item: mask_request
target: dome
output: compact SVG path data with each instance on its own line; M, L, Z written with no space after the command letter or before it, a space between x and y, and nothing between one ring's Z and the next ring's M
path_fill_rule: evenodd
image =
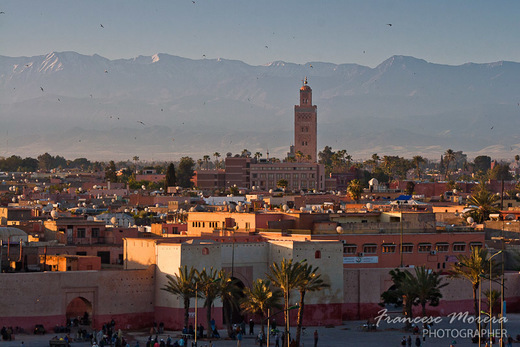
M28 238L26 233L22 230L14 227L0 227L0 241L1 239L4 243L8 243L9 238L11 243L15 242L19 242L21 240L25 242L27 242Z
M312 89L307 85L305 85L301 87L300 90L303 91L312 91Z

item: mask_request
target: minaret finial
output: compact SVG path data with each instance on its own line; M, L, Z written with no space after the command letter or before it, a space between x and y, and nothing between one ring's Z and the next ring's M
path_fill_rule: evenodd
M307 85L307 77L306 75L304 84Z

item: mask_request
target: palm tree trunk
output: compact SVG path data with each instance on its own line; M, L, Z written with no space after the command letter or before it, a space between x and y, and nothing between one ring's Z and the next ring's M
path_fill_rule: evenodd
M298 313L297 321L296 338L296 346L300 346L300 341L303 318L304 304L305 291L300 291L300 299Z
M189 322L189 313L190 299L189 297L185 297L184 300L184 327L188 328Z
M478 297L477 293L478 289L478 283L474 285L473 286L473 298L474 304L475 320L477 328L477 330L479 329L479 325L480 323L477 318L478 318L480 314L478 306Z
M206 314L207 324L207 335L208 337L212 337L212 332L210 332L211 322L211 312L212 302L207 302L206 308L207 308Z

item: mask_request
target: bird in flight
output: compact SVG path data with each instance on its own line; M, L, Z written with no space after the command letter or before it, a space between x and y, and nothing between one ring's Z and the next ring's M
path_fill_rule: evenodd
M143 124L141 125L145 125L145 123L141 121L137 121L137 122Z
M5 14L5 12L4 11L0 11L0 14Z
M265 48L268 48L267 44L266 46L265 44Z
M43 92L44 91L43 87L40 87L41 91Z
M106 70L103 71L106 73L108 73L108 71Z
M393 25L391 23L387 23L389 24L385 24L391 27Z
M104 28L103 24L100 24L100 27L103 28Z

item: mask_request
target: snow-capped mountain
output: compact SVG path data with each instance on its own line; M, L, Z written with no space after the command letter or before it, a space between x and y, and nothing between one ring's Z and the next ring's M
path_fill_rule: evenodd
M520 126L520 63L502 62L453 66L435 64L411 57L393 56L374 68L353 64L335 64L320 62L297 64L280 61L254 67L239 61L220 59L193 60L165 54L124 59L110 60L98 55L88 56L72 52L54 52L46 55L30 57L0 57L0 155L36 156L44 152L69 158L84 157L91 159L129 159L135 155L148 159L172 160L187 155L197 158L214 153L240 152L245 148L283 158L293 140L293 106L299 102L299 87L306 76L313 91L313 103L318 106L318 147L331 146L335 149L346 149L355 159L366 158L373 154L406 156L421 155L436 159L448 148L465 151L470 157L481 154L510 159L520 152L520 137L516 131Z

